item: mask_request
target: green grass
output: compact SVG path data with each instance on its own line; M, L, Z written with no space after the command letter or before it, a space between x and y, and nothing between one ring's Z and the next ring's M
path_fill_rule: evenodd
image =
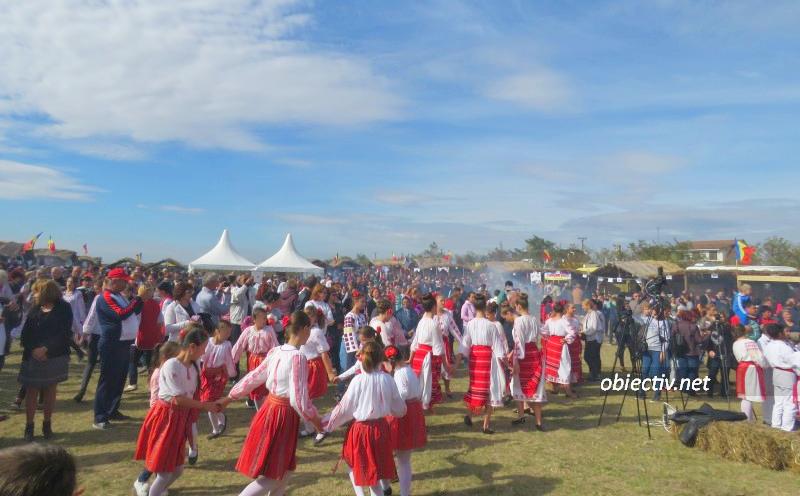
M741 494L778 495L797 494L798 476L722 460L699 450L685 448L661 428L653 428L653 441L648 440L645 428L637 426L635 401L627 399L620 423L612 422L622 395L611 394L609 401L612 414L606 416L603 427L596 427L603 396L596 384L580 388L581 398L569 404L562 396L551 397L545 408L546 433L531 432L531 422L518 429L509 425L514 416L511 409L501 409L492 420L497 433L491 437L480 433L477 426L470 430L462 424L463 408L459 398L466 388L465 372L461 369L453 387L458 397L439 407L436 415L428 418L428 448L413 455L414 495L587 495L600 494L631 495L650 494L737 495ZM69 381L60 385L54 422L55 442L68 448L78 459L81 481L89 495L128 495L142 464L131 459L139 426L147 410L147 380L141 375L139 391L125 394L122 410L138 420L116 424L112 431L92 430L91 392L80 406L72 401L83 364L72 363ZM201 416L200 458L170 490L170 495L234 495L250 481L233 470L252 412L239 401L228 409L229 429L225 436L211 442L204 439L209 430L207 418ZM331 474L343 441L339 431L319 448L314 448L309 440L301 440L298 449L298 469L289 482L290 494L349 495L353 492L342 466L336 474ZM14 398L20 354L14 351L0 375L0 400L5 408ZM21 444L24 425L24 413L11 412L11 418L0 424L0 448ZM603 354L606 370L610 369L612 348L605 344ZM331 408L330 398L318 405L323 412ZM658 413L660 404L648 403L651 413ZM39 412L36 428L39 437L42 419ZM89 389L93 391L97 377L96 371ZM717 407L727 407L725 401L715 401ZM688 407L699 406L702 401L694 400Z

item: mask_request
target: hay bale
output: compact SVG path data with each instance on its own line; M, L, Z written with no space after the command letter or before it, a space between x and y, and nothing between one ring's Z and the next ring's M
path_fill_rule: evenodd
M746 422L713 422L706 427L699 430L695 447L732 461L756 464L774 470L789 470L800 473L800 436L796 433L789 433L757 424ZM678 435L678 428L672 429L674 437Z

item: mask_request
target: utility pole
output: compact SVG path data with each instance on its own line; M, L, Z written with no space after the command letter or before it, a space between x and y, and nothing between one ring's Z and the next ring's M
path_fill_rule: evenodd
M581 245L581 251L584 252L584 244L587 239L587 237L578 237L577 239L580 241Z

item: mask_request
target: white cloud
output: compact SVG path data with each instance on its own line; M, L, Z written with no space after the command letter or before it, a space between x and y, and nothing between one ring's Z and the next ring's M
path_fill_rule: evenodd
M143 160L147 157L147 153L140 148L128 145L111 143L79 143L81 144L70 145L69 147L81 154L110 160L121 161L139 161Z
M59 170L39 165L28 164L12 161L0 160L0 198L10 200L49 199L79 201L88 201L92 199L91 193L103 191L100 189L82 184L79 180L70 176Z
M306 123L316 125L353 125L398 117L402 104L385 79L375 74L365 60L291 39L296 30L307 25L311 18L300 10L306 3L292 0L248 0L163 2L159 0L88 2L35 0L0 3L0 16L3 20L0 43L4 48L0 63L0 114L45 117L42 131L57 138L121 137L139 142L179 141L198 147L218 147L241 150L263 150L262 139L250 129L261 124Z
M490 98L517 104L536 110L548 112L558 110L566 109L572 106L573 102L572 92L566 79L558 73L548 69L541 68L523 73L502 78L490 83L486 90L486 95Z
M190 207L175 205L166 205L150 206L143 204L137 204L136 207L140 209L149 210L155 209L163 211L178 213L183 214L199 214L205 212L205 208L194 207Z

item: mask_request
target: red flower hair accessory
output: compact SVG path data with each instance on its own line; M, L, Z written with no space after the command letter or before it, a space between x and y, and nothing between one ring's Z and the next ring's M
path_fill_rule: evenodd
M398 348L392 345L385 347L384 354L385 358L388 360L395 358L399 356L399 352Z

